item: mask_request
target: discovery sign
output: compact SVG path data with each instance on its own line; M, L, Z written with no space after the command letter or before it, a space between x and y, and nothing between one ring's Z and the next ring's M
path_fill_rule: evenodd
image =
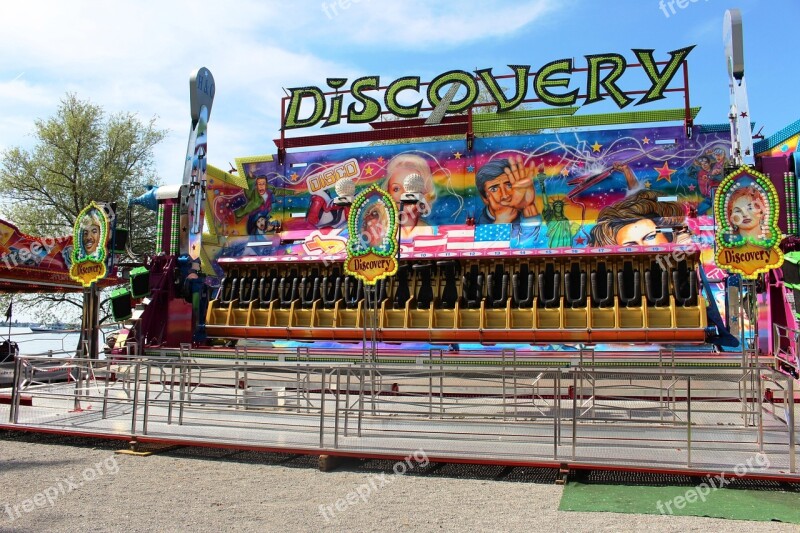
M349 123L369 123L380 117L384 109L400 118L414 118L419 116L423 106L436 109L441 103L446 114L462 113L476 102L481 84L497 107L498 112L512 111L527 99L531 90L542 103L549 106L570 106L592 104L610 97L620 109L634 102L637 106L665 98L664 94L694 45L669 52L669 60L659 62L654 58L654 49L632 49L638 66L642 67L650 82L650 87L633 95L627 93L619 84L629 65L624 56L614 53L586 55L586 67L577 68L571 59L560 59L546 64L534 71L530 65L508 65L512 72L510 76L495 76L491 68L479 69L474 74L463 70L453 70L442 73L431 80L423 94L421 78L417 76L400 77L382 88L379 75L361 77L350 82L349 90L341 90L349 81L345 78L327 78L327 90L314 86L288 89L290 97L283 124L285 130L315 126L321 122L323 127L339 124L343 118ZM584 76L585 95L580 97L581 89L568 90L574 75L579 72ZM458 85L459 98L453 100L441 95ZM501 85L513 83L513 93L507 94ZM399 97L402 92L415 93L419 99L406 95ZM350 96L345 112L345 97ZM383 102L377 92L383 91Z

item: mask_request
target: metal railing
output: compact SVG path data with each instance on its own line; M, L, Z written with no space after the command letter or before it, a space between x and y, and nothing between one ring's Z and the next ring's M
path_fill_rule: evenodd
M782 471L796 472L795 406L793 378L767 368L693 371L666 366L620 371L594 368L592 353L578 355L584 366L545 369L518 366L514 351L503 352L500 368L480 368L445 364L445 353L430 353L428 366L301 362L290 364L247 362L200 363L190 359L126 356L108 360L69 359L67 379L50 383L25 378L25 368L45 364L49 358L20 356L16 361L8 417L9 425L44 427L66 432L74 431L183 439L190 443L221 442L234 445L357 453L403 453L414 447L427 448L430 456L525 461L570 461L674 467L733 465L746 454L767 453ZM778 400L762 403L763 380L780 391ZM758 384L756 392L740 384L752 380Z

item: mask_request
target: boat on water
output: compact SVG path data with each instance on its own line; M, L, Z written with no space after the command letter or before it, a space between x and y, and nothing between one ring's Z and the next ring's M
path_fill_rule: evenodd
M75 328L69 325L61 323L56 323L51 325L46 325L30 326L29 329L33 332L47 332L51 333L56 332L64 332L71 331Z

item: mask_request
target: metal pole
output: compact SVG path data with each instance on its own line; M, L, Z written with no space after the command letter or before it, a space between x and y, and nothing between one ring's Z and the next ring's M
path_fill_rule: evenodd
M559 416L558 415L555 406L558 402L557 397L560 396L560 390L554 390L554 398L553 421L553 459L556 460L558 456L558 444L559 440L558 423ZM558 383L558 378L556 375L555 382ZM560 389L558 386L555 388Z
M787 424L789 431L789 449L790 469L790 473L796 473L796 464L795 443L796 439L795 434L794 398L793 385L793 380L790 376L787 380L788 405L787 418Z
M341 369L337 366L336 373L337 378L336 381L335 408L334 419L334 448L338 448L338 436L339 414L340 389L341 381Z
M562 386L561 381L562 375L562 371L558 370L556 377L556 402L557 427L558 435L557 439L559 444L561 444L562 436L561 411L561 402Z
M501 388L503 420L506 420L507 416L506 395L506 349L503 349L501 353L501 380L502 388Z
M238 352L238 345L237 348L237 360L235 364L234 391L234 408L235 410L239 408L239 386L240 382L239 377Z
M512 353L513 369L513 392L514 412L515 420L518 413L517 404L518 406L517 389L518 385L517 378L517 368L516 353L516 349L513 349Z
M149 402L150 382L152 365L148 363L146 371L145 396L144 400L143 429L143 434L147 435L147 430L149 407Z
M170 388L168 406L167 423L168 425L172 423L172 417L174 396L175 366L174 361L171 366L170 381Z
M111 360L106 358L105 380L105 384L103 397L102 418L103 419L107 418L107 412L108 396L110 376Z
M19 406L20 390L19 390L21 378L20 371L21 373L21 364L22 360L18 355L14 360L14 367L13 378L12 393L11 406L9 414L9 423L17 423L18 418L17 415Z
M344 424L344 436L347 436L348 426L349 421L350 399L351 373L351 368L347 366L346 371L346 384L345 401Z
M358 422L357 426L358 436L361 437L363 412L363 408L364 400L363 402L364 390L364 379L365 369L364 364L362 359L362 364L360 368L359 385L358 418L357 422Z
M443 350L439 350L440 371L439 376L439 389L440 419L443 419L444 411L444 383L445 373L443 359Z
M691 376L687 376L687 466L691 466L692 459L691 455L692 441L692 434L691 407Z
M80 394L81 386L83 379L83 369L80 363L76 364L77 372L75 383L74 396L74 404L73 409L77 411L80 409Z
M578 395L577 386L577 372L583 371L579 369L573 369L573 391L572 414L572 459L575 460L576 456L577 423L577 399Z
M182 426L183 420L184 408L184 404L186 393L186 383L185 385L187 367L185 362L181 361L179 364L181 365L180 373L179 392L179 409L178 424Z
M325 386L326 376L325 372L323 370L322 377L321 395L320 416L319 441L319 446L321 449L324 448L324 436L325 414L326 388Z
M432 419L432 408L433 386L433 373L432 366L429 364L428 370L429 374L429 418ZM432 350L430 353L432 359Z
M752 370L757 373L757 402L758 410L757 414L758 426L758 437L759 451L763 453L764 449L763 428L763 397L761 377L757 369Z
M133 406L131 425L131 436L136 436L136 418L138 406L139 381L140 363L136 362L135 368Z
M377 362L377 339L378 317L379 317L378 308L379 304L378 299L378 286L376 283L373 287L374 313L372 327L372 334L371 357L373 362ZM386 283L382 281L378 283Z

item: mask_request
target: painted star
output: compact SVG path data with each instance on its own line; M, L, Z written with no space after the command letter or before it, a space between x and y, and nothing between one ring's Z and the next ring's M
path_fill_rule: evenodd
M671 175L677 171L673 169L670 169L668 165L668 161L666 161L662 167L653 167L658 173L658 177L656 181L665 180L671 183Z
M384 162L384 158L381 156L380 155L377 159L378 164L379 163L383 163Z
M366 176L367 175L372 175L373 173L373 167L369 166L368 165L365 169Z
M585 239L582 237L577 237L575 240L576 243L580 245L582 245L585 243Z
M748 115L748 113L743 111L740 115L742 119L743 118L746 118Z
M460 159L462 156L463 155L459 152L456 152L453 154L455 159Z
M644 185L646 189L650 189L651 187L651 183L648 179L648 181L645 181Z
M290 176L290 180L294 182L295 180L296 182L299 176L296 172L293 172Z
M473 164L472 166L471 164L466 167L467 172L470 173L474 172L475 168Z
M648 144L650 143L650 139L649 138L645 136L642 140L643 145L644 144Z
M697 187L693 184L692 184L688 186L688 188L690 191L694 191L696 188Z
M594 153L595 152L599 152L601 151L602 145L601 145L596 141L591 147Z
M560 174L565 177L569 175L570 173L570 172L567 167L565 167L561 170Z

